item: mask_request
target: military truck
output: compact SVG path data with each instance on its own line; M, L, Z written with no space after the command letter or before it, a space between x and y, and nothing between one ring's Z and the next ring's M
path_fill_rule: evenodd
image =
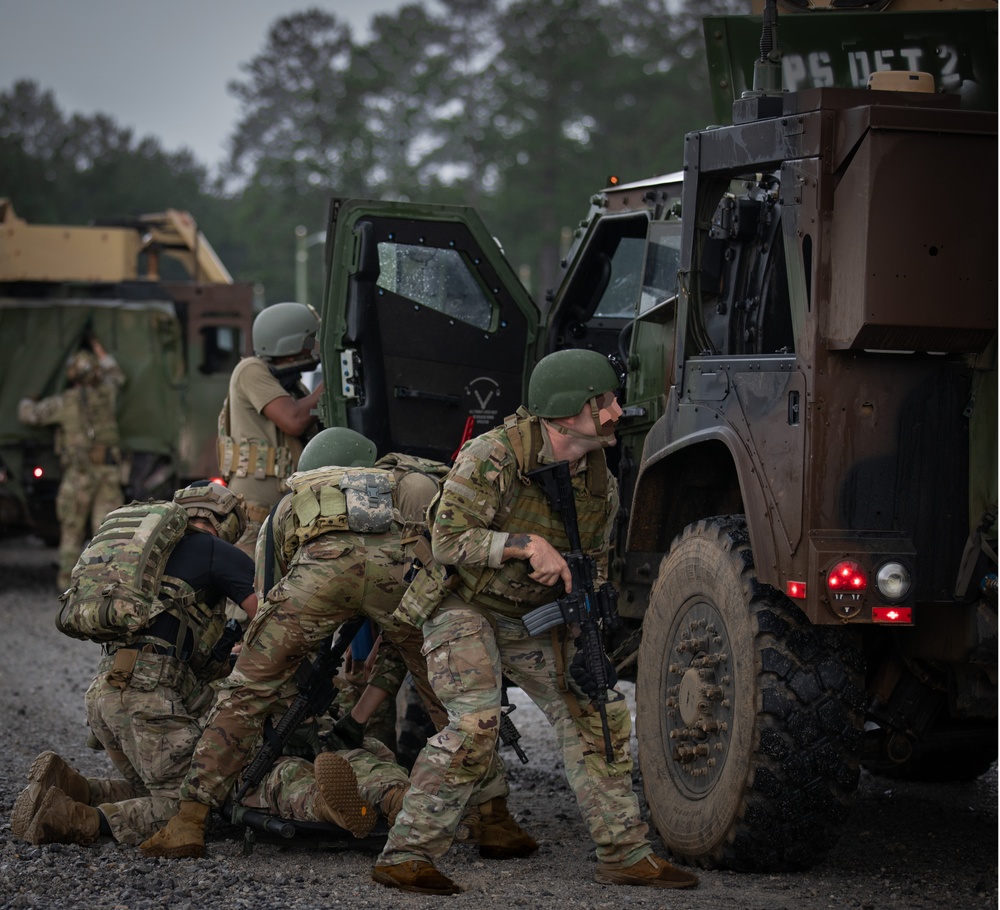
M626 630L608 644L621 673L635 674L640 767L651 816L664 844L678 858L708 867L773 871L806 868L824 858L847 818L862 765L878 773L944 779L974 778L996 759L997 270L996 5L934 3L932 11L874 4L793 12L815 4L769 2L755 15L704 20L712 77L730 123L687 134L683 170L646 180L613 183L595 196L544 307L535 306L482 221L470 209L337 199L330 205L327 279L321 341L328 376L323 423L349 425L389 448L448 460L463 441L516 409L532 364L549 350L581 346L617 356L627 371L614 467L623 493L612 564Z
M119 400L119 421L126 464L123 479L127 498L144 499L168 494L187 481L217 474L215 447L217 417L227 390L229 374L241 356L250 353L254 298L251 285L235 283L190 215L174 209L85 226L35 225L16 216L11 200L0 200L0 335L5 341L5 355L0 364L0 534L33 533L52 543L59 539L54 503L61 474L50 427L26 427L17 420L17 402L24 396L42 398L64 389L66 361L90 332L117 358L128 379Z

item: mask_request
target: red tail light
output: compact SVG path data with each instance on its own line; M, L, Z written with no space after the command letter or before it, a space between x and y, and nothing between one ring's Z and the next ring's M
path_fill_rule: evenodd
M853 560L842 560L832 567L827 577L827 585L831 592L864 592L867 588L868 581L867 574L861 565Z

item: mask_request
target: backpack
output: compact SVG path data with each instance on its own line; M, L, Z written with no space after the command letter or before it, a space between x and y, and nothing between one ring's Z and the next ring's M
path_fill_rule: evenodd
M56 619L56 628L70 637L104 643L114 641L129 644L164 608L158 598L166 562L175 545L185 534L188 524L188 513L182 506L172 501L131 502L109 513L97 532L82 553L71 575L71 585L59 598L62 605Z

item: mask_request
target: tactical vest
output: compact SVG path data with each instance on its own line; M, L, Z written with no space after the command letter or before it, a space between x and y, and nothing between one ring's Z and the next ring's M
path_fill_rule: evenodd
M568 552L570 545L561 516L552 510L541 487L528 481L524 475L542 465L537 460L543 441L539 420L522 408L506 419L502 428L491 431L514 454L517 464L516 481L501 492L501 502L491 525L492 529L513 534L534 534L547 539L559 552ZM521 615L536 606L551 602L554 598L553 588L530 579L531 565L527 560L507 560L499 568L455 566L460 581L456 593L469 603L509 615ZM582 551L593 555L603 546L609 515L607 468L603 450L588 453L587 471L572 478Z
M287 565L303 544L326 533L348 531L370 534L386 533L391 529L396 515L393 498L396 482L392 471L378 468L357 468L327 467L291 475L287 482L292 494L282 542L282 557Z

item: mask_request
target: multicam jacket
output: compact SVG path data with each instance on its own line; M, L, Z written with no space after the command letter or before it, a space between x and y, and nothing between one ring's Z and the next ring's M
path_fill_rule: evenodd
M125 376L114 357L107 353L98 363L98 380L96 384L83 384L70 387L60 394L35 401L28 399L21 400L18 407L18 417L21 422L31 426L56 425L55 449L64 469L72 467L84 469L91 465L118 464L120 460L120 441L116 413L118 390L125 384Z
M502 425L465 444L445 482L432 525L433 555L438 563L454 566L460 580L455 592L466 602L517 617L553 599L553 589L530 579L531 567L527 560L513 559L502 562L502 554L510 534L529 533L544 537L559 551L568 552L569 543L561 517L551 509L541 488L524 476L547 461L539 419L521 409ZM618 506L617 483L607 468L603 450L590 453L582 469L572 478L580 534L583 551L596 560L599 576L606 577L611 528Z

